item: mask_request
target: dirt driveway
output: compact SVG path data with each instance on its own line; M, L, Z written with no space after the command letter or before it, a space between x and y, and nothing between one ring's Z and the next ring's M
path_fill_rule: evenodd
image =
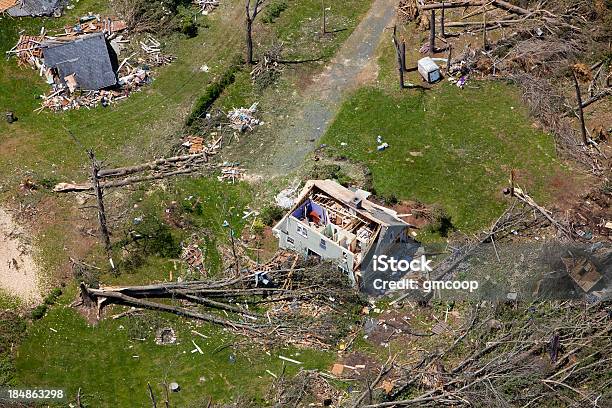
M265 164L263 172L271 176L283 176L298 168L309 153L316 148L318 140L324 135L338 112L346 94L369 80L375 80L377 75L377 62L375 56L376 49L384 34L386 28L393 24L397 0L376 0L365 17L347 40L323 73L318 76L304 93L303 99L307 101L291 121L291 125L280 129L271 157Z
M19 298L28 303L32 303L40 300L40 294L38 286L37 268L32 254L32 250L27 238L26 232L19 226L14 221L10 213L0 207L0 290L11 295Z

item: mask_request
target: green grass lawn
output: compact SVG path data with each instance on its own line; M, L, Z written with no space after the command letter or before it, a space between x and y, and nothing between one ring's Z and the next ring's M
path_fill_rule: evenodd
M328 30L339 30L333 33L322 34L321 0L277 0L271 2L267 9L273 9L275 4L284 3L288 7L271 23L265 23L266 9L262 12L262 18L256 21L255 34L258 43L255 49L256 55L260 55L273 43L283 42L282 58L287 61L309 61L298 64L285 64L283 76L272 85L262 90L252 84L249 68L238 74L235 82L227 88L215 106L225 110L242 106L249 106L255 102L259 102L260 115L268 116L275 124L283 115L278 112L284 112L300 101L291 98L293 93L299 93L300 84L322 69L325 63L329 61L359 23L363 15L369 10L372 0L344 0L341 7L330 4L331 8L328 12L327 19ZM261 128L257 133L262 133Z
M227 0L206 19L206 27L201 27L198 37L190 39L178 34L162 39L168 51L178 57L170 66L155 69L155 82L109 108L37 114L32 111L41 105L37 97L49 89L33 70L17 67L15 59L0 60L0 112L12 109L20 120L10 126L0 120L0 194L10 201L20 181L27 175L37 181L83 181L88 177L87 160L83 147L93 147L106 167L127 165L169 154L183 136L185 120L196 98L203 94L206 87L222 75L235 57L243 52L242 12L243 0ZM106 320L93 327L67 305L76 296L73 283L60 304L53 306L45 317L30 325L15 362L14 383L24 386L51 386L67 388L73 403L77 388L81 387L87 404L98 407L149 406L146 383L151 383L161 405L161 381L178 381L183 391L171 396L171 405L183 407L211 396L217 401L228 401L238 394L263 401L272 378L265 370L280 373L282 366L278 353L304 362L304 368L328 368L335 354L320 351L283 349L266 351L247 342L245 347L216 349L221 346L246 339L232 336L219 328L204 325L196 330L212 336L208 343L189 332L195 323L169 315L162 318L179 333L179 345L164 347L155 345L150 335L146 341L132 340L129 334L132 319ZM114 221L113 242L121 240L130 229L139 230L151 219L154 229L159 221L169 226L167 210L176 201L176 213L190 225L183 231L170 224L166 243L173 245L188 241L192 233L205 239L208 272L213 274L221 270L221 258L217 246L228 242L229 231L221 225L226 218L237 232L246 224L241 218L253 195L246 184L230 186L213 178L190 178L169 180L152 192L148 183L118 196L109 191L107 201L111 220L121 213L123 222ZM256 23L257 54L276 37L291 42L287 55L292 57L329 59L349 34L371 2L351 0L349 6L330 14L330 23L349 30L322 38L320 48L316 33L320 9L319 0L290 0L286 9L270 24ZM56 197L43 188L27 197L33 203L49 200L54 206L58 222L46 227L36 238L43 266L55 268L72 254L65 234L76 214L74 196ZM61 19L0 19L0 51L6 51L16 44L20 30L37 34L42 26L51 31L75 20L88 12L104 12L110 4L97 0L82 0ZM119 277L104 273L101 281L106 284L137 284L168 279L170 270L177 276L175 261L169 253L160 254L156 242L136 265L124 265ZM247 69L239 73L237 81L227 89L215 106L225 110L263 100L261 111L278 105L278 86L260 92L253 87ZM319 63L292 67L281 82L282 89L295 88L294 82L323 66ZM87 261L106 269L107 264L100 250L94 250ZM192 354L191 338L196 340L206 355ZM304 23L312 33L301 41ZM94 214L84 209L83 215L94 221ZM143 224L132 224L135 217L143 217ZM229 353L236 353L236 363L229 362ZM207 74L198 69L205 64L211 68ZM69 136L69 131L79 139L79 145ZM296 367L287 367L289 376L295 372Z
M501 214L506 204L500 191L508 184L511 169L518 169L519 183L537 198L545 199L547 195L547 181L558 166L552 137L533 128L516 89L503 83L473 82L464 90L444 82L427 91L406 90L400 96L370 87L361 89L345 102L339 115L322 142L329 145L328 151L330 155L343 156L364 163L371 169L376 193L382 196L394 195L401 199L418 200L427 204L439 203L449 212L456 227L467 232L473 232L488 225ZM377 151L377 135L391 146L386 151Z
M176 55L177 60L168 66L155 69L154 82L140 91L131 94L129 98L108 108L85 109L57 114L46 112L39 114L32 112L41 104L37 96L47 91L48 87L34 70L17 67L16 59L0 60L0 111L13 110L20 120L10 126L4 121L0 121L0 170L13 184L29 170L39 177L70 178L86 176L83 169L86 159L82 147L76 144L67 133L71 131L85 147L94 147L100 158L110 165L133 163L157 155L166 154L178 140L184 117L189 113L193 100L202 92L202 88L223 72L232 56L240 52L241 37L240 27L228 24L240 1L224 2L224 9L206 18L207 28L201 28L198 37L189 39L178 34L163 39L167 52ZM28 19L0 21L0 50L5 51L16 44L19 30L24 29L29 33L37 33L43 25L49 30L74 21L88 11L103 11L109 4L83 0L62 19ZM210 73L200 72L198 68L206 63L210 68Z
M136 317L103 320L96 326L89 325L75 310L64 305L57 305L30 330L27 338L19 349L16 362L20 385L27 386L64 388L69 393L69 402L74 403L77 390L81 387L87 407L139 407L150 406L147 391L147 381L151 384L159 404L163 404L162 382L178 382L182 390L170 396L171 407L193 407L198 400L203 404L211 397L216 401L230 401L233 397L241 396L260 401L265 400L267 390L273 379L265 370L278 374L282 373L283 361L278 358L278 354L304 362L303 366L287 365L287 374L292 375L300 367L307 369L327 369L335 355L319 351L280 348L267 351L244 338L235 336L210 325L191 322L169 315L142 318ZM148 327L173 327L177 335L177 345L157 345ZM195 348L192 339L205 353L190 353ZM192 333L191 329L211 337L206 340ZM231 346L240 342L246 343L239 347ZM230 355L236 358L231 362ZM143 341L140 336L147 336Z
M71 283L58 304L52 306L46 316L30 325L24 340L18 349L12 381L14 385L63 388L67 390L73 403L78 388L82 388L85 402L94 407L148 406L147 382L151 383L159 402L162 398L162 382L178 382L183 390L170 396L172 406L188 407L212 397L214 401L229 401L239 396L265 403L266 393L274 378L265 370L279 374L284 369L278 354L302 361L304 365L287 367L287 375L291 376L301 367L308 369L328 369L335 356L333 352L279 347L267 350L254 344L246 337L234 335L218 327L157 312L149 312L146 318L105 319L92 326L75 310L67 305L76 297L76 285ZM186 266L172 255L172 248L180 248L180 242L188 242L192 234L203 239L206 252L206 275L213 275L221 270L222 262L218 249L219 245L229 245L229 228L222 225L226 219L238 235L247 222L241 218L252 199L247 184L228 185L213 179L178 179L165 189L151 194L144 187L134 192L130 199L138 204L127 215L125 228L114 231L116 241L130 230L152 237L139 243L139 261L119 261L120 274L103 273L99 279L106 285L125 285L167 281L171 272L174 277L187 277ZM154 343L155 328L170 326L178 333L179 345L159 346ZM161 221L168 233L163 239L155 232ZM194 349L192 339L204 350L204 355L190 352ZM108 308L107 316L120 312L123 307ZM190 332L194 329L210 337L206 340ZM169 219L186 224L182 230L173 225ZM143 220L137 226L131 222L136 216ZM100 255L99 266L108 269ZM119 260L121 251L117 248L116 255ZM235 355L235 362L230 361L230 355Z

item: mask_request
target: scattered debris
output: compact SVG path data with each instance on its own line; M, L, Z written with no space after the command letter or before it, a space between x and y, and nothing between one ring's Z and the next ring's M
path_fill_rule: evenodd
M6 112L6 120L8 124L14 123L17 119L13 112Z
M303 363L297 360L293 359L280 355L279 354L279 359L296 364L300 365L303 364Z
M202 15L207 15L216 9L220 4L218 0L193 0L194 4L198 5L200 7Z
M568 274L585 293L589 292L603 277L597 270L594 264L589 260L585 258L576 259L572 258L561 258L566 267Z
M47 109L57 112L73 109L90 108L109 105L124 98L152 80L150 66L158 66L168 64L174 60L174 56L161 54L161 43L150 35L139 44L143 55L135 60L136 53L126 58L120 63L116 58L130 41L118 32L126 32L127 24L123 21L90 14L80 18L76 25L64 27L63 32L48 36L44 29L39 36L21 35L17 45L7 52L8 55L16 55L19 66L29 66L37 70L51 87L50 93L42 96L42 103L37 112Z
M331 371L332 374L336 376L340 376L343 374L345 366L343 364L335 363L332 368Z
M195 154L200 153L204 151L204 140L202 137L194 136L188 136L182 146L185 147L189 148L189 154Z
M196 349L192 350L192 353L198 352L199 354L203 355L204 353L200 347L196 344L194 340L192 340L192 344L196 347L194 348Z
M254 117L254 115L257 111L257 107L258 103L254 103L250 108L244 108L234 109L229 112L227 116L230 121L230 127L234 129L242 132L246 132L248 130L253 130L255 126L264 124Z
M377 145L377 150L379 151L383 151L390 147L388 143L385 142L383 143L378 146Z
M204 252L197 243L191 243L184 248L181 255L181 260L187 263L188 266L191 271L201 274L205 272L204 263Z
M49 16L60 17L63 5L62 0L4 0L0 2L0 13L7 12L12 17L28 17L26 16L34 17Z
M244 175L245 170L239 167L240 163L232 163L224 162L221 168L221 174L218 178L219 181L227 181L233 184L242 179Z
M173 328L161 328L156 332L155 343L158 345L167 345L176 343L177 339L175 332Z
M281 208L287 210L291 209L294 205L297 197L298 188L300 183L298 180L294 185L283 190L276 195L275 200L276 204Z
M161 43L149 34L145 42L141 41L140 42L141 49L146 53L146 62L153 65L158 66L166 65L174 61L175 57L172 55L168 55L162 54L161 49Z

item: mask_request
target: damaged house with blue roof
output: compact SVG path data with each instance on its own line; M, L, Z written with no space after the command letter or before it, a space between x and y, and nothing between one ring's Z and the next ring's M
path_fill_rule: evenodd
M97 90L115 86L118 82L116 71L118 66L117 56L102 32L77 37L71 41L47 40L42 47L45 66L52 71L55 82L65 85L72 91L76 89L87 90Z
M55 16L60 17L63 5L63 0L0 0L0 13L4 12L8 13L11 17L28 17Z
M367 289L376 275L371 269L372 258L374 254L385 253L392 253L404 258L411 258L421 246L410 235L411 225L400 218L396 212L368 200L370 193L363 190L346 188L332 180L311 180L306 183L294 206L273 229L281 248L295 251L305 256L312 256L325 260L330 260L347 274L352 283L356 286Z

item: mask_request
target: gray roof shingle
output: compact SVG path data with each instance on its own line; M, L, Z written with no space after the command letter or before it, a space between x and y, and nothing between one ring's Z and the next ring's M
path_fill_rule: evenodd
M49 16L53 14L55 10L61 8L61 0L19 0L15 6L7 10L8 14L13 17L36 16Z
M43 44L43 56L47 67L57 69L60 78L63 82L65 77L74 74L79 88L83 90L97 90L117 85L117 77L113 65L114 56L111 56L106 40L102 32L81 37L74 41L57 45L50 43Z

